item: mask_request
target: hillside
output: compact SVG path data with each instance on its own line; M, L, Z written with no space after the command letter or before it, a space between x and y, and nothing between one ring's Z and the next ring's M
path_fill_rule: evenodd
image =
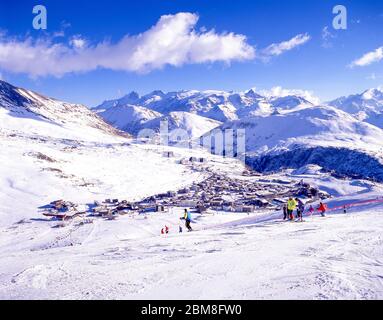
M328 170L333 170L347 174L361 174L366 177L378 177L381 181L383 177L382 155L383 145L383 131L374 126L356 119L351 115L332 107L322 106L318 107L310 107L281 114L276 114L266 117L251 117L223 124L219 129L246 129L246 150L247 162L260 171L273 171L285 168L298 168L307 164L318 164ZM329 152L333 150L340 150L344 152ZM354 159L352 163L347 157ZM211 136L214 132L205 136ZM370 158L370 162L365 161Z
M79 104L73 104L59 101L25 89L15 87L3 81L0 81L0 113L1 129L8 132L28 134L30 135L34 134L59 138L72 138L88 140L91 137L99 137L99 139L110 139L116 136L123 136L127 137L128 135L108 124L98 115L84 106Z
M360 94L352 95L346 97L342 97L327 103L330 105L338 108L344 111L353 115L358 119L372 124L380 128L383 128L383 91L380 89L369 89Z

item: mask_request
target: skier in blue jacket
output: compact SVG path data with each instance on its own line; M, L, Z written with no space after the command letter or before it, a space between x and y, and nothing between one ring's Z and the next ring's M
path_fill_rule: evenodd
M189 232L192 231L192 228L190 224L191 222L191 215L190 210L189 212L186 208L184 211L184 215L183 219L185 219L185 225Z

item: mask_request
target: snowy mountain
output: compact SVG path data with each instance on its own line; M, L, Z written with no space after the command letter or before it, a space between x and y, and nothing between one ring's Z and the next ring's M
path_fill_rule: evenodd
M125 134L108 124L98 115L83 105L68 103L49 98L35 92L15 87L8 83L0 80L0 118L2 130L18 131L29 135L34 134L64 138L75 137L79 139L86 139L90 136L106 136L115 135L120 136Z
M383 163L382 159L383 141L383 130L364 122L358 120L345 112L332 107L320 106L316 107L310 107L281 114L276 114L266 117L250 117L223 124L219 129L246 129L246 150L247 162L259 171L274 171L286 168L299 168L307 164L317 164L328 170L335 170L341 173L356 175L360 174L365 177L374 177L383 180ZM214 131L205 136L205 138L212 137Z
M218 127L222 124L221 122L204 117L194 114L186 112L172 112L167 115L156 118L150 121L146 122L142 125L142 129L151 129L155 131L155 132L159 132L161 122L167 122L170 135L170 139L173 141L177 141L177 129L181 129L187 132L189 138L193 139L197 138Z
M156 119L162 117L162 114L144 107L127 104L118 104L112 107L108 108L104 111L97 113L109 123L115 127L119 129L134 135L138 133L139 130L143 129L148 121Z
M114 100L106 101L94 109L98 113L116 107L127 104L132 104L150 109L165 115L175 111L187 112L195 114L218 121L223 122L230 121L249 116L268 116L277 110L289 110L301 106L313 105L300 95L292 96L272 96L266 97L256 93L255 89L251 89L247 91L235 93L231 92L210 90L202 91L191 90L165 93L158 90L146 95L139 97L134 91L120 99ZM104 119L109 121L108 114L104 114Z
M346 97L342 97L328 103L330 105L338 108L353 115L360 120L365 121L379 127L379 128L383 128L383 93L382 89L370 89L360 94L352 95Z

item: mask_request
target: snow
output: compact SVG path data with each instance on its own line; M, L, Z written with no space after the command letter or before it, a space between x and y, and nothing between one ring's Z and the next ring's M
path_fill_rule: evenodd
M315 299L383 299L383 237L383 185L362 179L337 179L317 165L307 164L297 170L289 169L264 176L242 177L245 165L237 160L212 155L201 149L192 150L138 143L110 126L84 106L65 103L0 82L0 207L0 299ZM330 193L333 197L327 202L330 208L354 204L344 215L343 210L330 211L326 217L306 216L303 223L281 222L281 213L263 209L250 214L220 212L212 210L202 215L193 213L193 232L178 233L183 208L171 208L169 212L148 214L128 214L111 221L98 217L77 218L66 222L46 219L39 208L57 199L65 199L85 206L96 200L115 198L135 201L154 194L176 190L207 178L207 173L179 164L179 160L190 156L205 157L208 169L233 178L275 182L279 180L290 182L303 181ZM379 128L361 122L343 112L330 107L299 106L271 116L252 117L243 122L250 130L256 126L263 130L259 140L250 140L252 149L281 150L297 144L323 146L345 146L372 153L381 147L382 135ZM177 126L191 129L193 135L201 134L210 120L184 110L168 112ZM209 111L221 107L223 92L204 92ZM180 99L201 96L199 91L186 91L173 94ZM254 92L250 91L239 95L230 94L233 99L260 99ZM159 102L168 95L158 91L143 99ZM144 98L131 93L120 107L125 108L128 103ZM160 230L166 225L171 228L169 235L161 235ZM174 158L163 157L164 151L174 151ZM113 109L116 105L109 100L108 106ZM291 121L301 125L291 127Z
M165 93L161 91L155 91L139 98L134 92L122 98L105 102L95 108L95 112L100 112L104 119L110 122L109 113L102 114L102 111L109 110L128 104L131 104L158 112L165 115L175 111L192 113L218 121L223 122L234 120L252 115L257 116L267 116L273 113L277 109L288 110L304 106L313 105L297 92L295 96L287 95L274 95L262 96L251 89L244 92L230 92L214 90L199 91L195 90L189 90Z
M122 217L115 221L98 221L78 228L74 224L65 228L52 228L52 222L38 221L13 225L3 229L1 235L0 298L27 299L159 299L287 299L381 299L383 295L382 268L382 245L383 209L382 204L354 209L345 214L336 212L324 218L318 216L306 217L304 223L281 222L279 213L272 218L262 220L256 217L243 218L239 215L217 213L201 217L194 216L196 232L178 234L178 219L182 210L143 217ZM166 223L170 228L170 235L162 236L159 231Z
M143 107L131 105L119 105L98 113L98 114L108 122L118 129L123 130L132 134L137 134L138 131L143 129L146 127L145 125L148 121L162 117L162 114Z
M360 94L351 95L347 97L342 97L328 103L328 105L334 106L353 115L357 118L361 120L372 124L380 128L383 128L383 120L382 116L383 108L383 92L381 88L373 88L375 89L370 89Z

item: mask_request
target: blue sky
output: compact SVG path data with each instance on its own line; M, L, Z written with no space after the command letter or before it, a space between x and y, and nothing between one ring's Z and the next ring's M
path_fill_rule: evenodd
M255 87L260 90L279 86L289 89L302 89L311 91L323 101L383 85L383 62L380 51L375 51L383 46L383 2L379 0L332 1L328 0L295 0L231 1L201 0L79 1L30 1L26 0L14 2L1 1L0 8L0 77L15 85L31 89L66 101L83 103L92 107L107 99L115 98L133 90L142 94L158 89L169 91L184 89L216 89L240 91ZM156 47L168 30L161 29L160 17L165 15L169 17L163 24L172 23L176 26L188 25L188 29L182 39L191 45L183 55L177 52L184 50L184 45L171 43L173 49L168 52L168 47ZM33 30L32 25L32 7L37 4L45 5L48 12L48 30ZM348 30L335 30L332 26L333 15L332 10L336 4L343 4L348 10ZM176 27L171 27L175 42L179 42ZM104 49L94 49L101 43L105 44ZM356 61L361 62L351 69L350 64ZM327 31L327 40L323 39L325 26ZM364 55L376 52L372 55L360 61ZM136 53L146 45L142 55ZM296 44L298 38L302 43Z

